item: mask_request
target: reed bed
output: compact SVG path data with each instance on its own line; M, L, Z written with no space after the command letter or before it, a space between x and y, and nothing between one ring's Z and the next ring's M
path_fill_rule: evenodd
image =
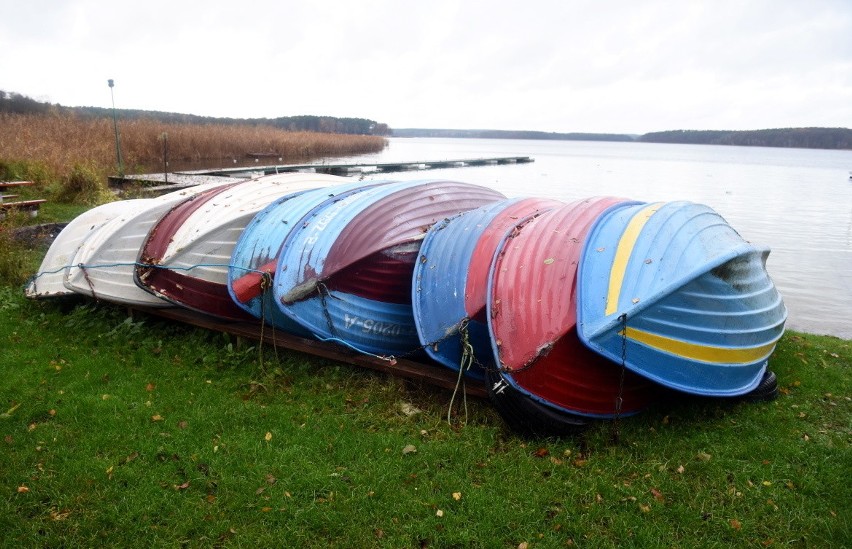
M167 123L151 119L135 119L118 121L123 164L125 172L137 172L162 162L164 150L164 136L167 136L169 161L202 161L243 160L249 152L274 155L288 162L307 161L326 156L342 156L378 152L384 148L386 141L381 136L350 135L307 132L290 132L267 126L208 124L189 124ZM50 113L46 115L0 114L0 161L27 165L30 173L17 176L26 176L44 184L58 181L63 183L75 168L82 166L104 177L117 170L114 127L112 119L82 117L71 114Z

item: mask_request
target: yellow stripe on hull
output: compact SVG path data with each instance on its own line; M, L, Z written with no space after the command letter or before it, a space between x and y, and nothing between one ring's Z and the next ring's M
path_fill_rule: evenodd
M605 315L611 315L617 311L622 286L628 263L634 247L643 228L651 217L664 204L661 202L648 205L633 216L621 237L617 246L610 272L609 285L606 302Z
M643 344L654 349L689 360L721 364L751 364L766 358L771 354L778 340L777 339L768 344L746 348L740 348L718 347L691 343L676 339L670 338L638 329L626 327L626 338ZM624 335L623 329L618 335Z

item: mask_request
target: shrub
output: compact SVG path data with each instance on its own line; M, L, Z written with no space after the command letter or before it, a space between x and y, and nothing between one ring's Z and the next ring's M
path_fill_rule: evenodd
M90 205L96 205L108 202L116 198L107 187L104 177L92 163L74 164L56 198L61 201Z

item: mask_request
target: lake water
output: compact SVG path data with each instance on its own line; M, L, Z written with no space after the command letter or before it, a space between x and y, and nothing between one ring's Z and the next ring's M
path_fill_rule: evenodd
M509 196L543 196L568 201L599 195L613 195L644 201L688 200L708 205L720 213L747 241L772 247L767 266L771 276L782 295L789 310L788 329L852 339L852 179L852 151L839 151L748 147L559 141L454 139L437 138L391 138L388 147L379 154L332 160L326 162L375 162L449 160L501 156L531 156L536 161L526 164L473 167L367 175L366 179L448 179L491 186Z

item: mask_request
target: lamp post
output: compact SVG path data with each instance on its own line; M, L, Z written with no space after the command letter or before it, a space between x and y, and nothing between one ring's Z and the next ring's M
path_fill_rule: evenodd
M120 138L117 123L113 89L114 85L114 79L108 79L108 84L111 91L112 106L114 127L116 152L119 172L119 176L123 176L123 170L120 145Z

